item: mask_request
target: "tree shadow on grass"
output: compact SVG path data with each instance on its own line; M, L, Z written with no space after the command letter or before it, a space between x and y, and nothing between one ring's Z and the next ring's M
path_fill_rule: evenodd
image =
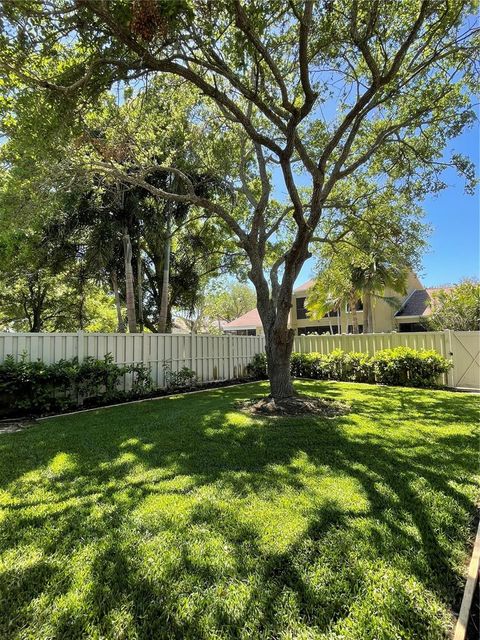
M38 637L83 637L88 636L156 638L275 637L289 631L294 635L309 630L319 634L356 614L357 603L375 599L370 589L382 590L382 580L374 574L381 567L395 584L396 595L382 605L383 621L423 637L435 637L432 630L438 620L402 577L413 575L424 590L443 602L451 602L460 581L457 556L465 540L469 514L473 514L473 473L476 468L477 440L468 429L453 434L446 428L455 421L474 426L477 418L475 403L456 397L368 387L353 399L354 414L333 420L309 419L251 420L234 412L231 402L263 389L243 387L141 405L135 417L121 408L91 415L82 437L67 419L53 427L58 433L17 434L27 453L1 481L17 498L13 505L7 502L0 540L3 549L40 549L43 557L53 554L71 560L71 567L20 571L17 576L6 570L0 580L7 590L14 581L20 594L7 602L7 614L17 625L0 627L3 637L13 637L13 628L31 628ZM402 421L421 421L420 434L400 437L390 412L402 411ZM341 395L340 386L303 384L302 390ZM372 422L384 409L377 431L359 429L355 415ZM34 473L49 466L59 453L66 455L63 471Z

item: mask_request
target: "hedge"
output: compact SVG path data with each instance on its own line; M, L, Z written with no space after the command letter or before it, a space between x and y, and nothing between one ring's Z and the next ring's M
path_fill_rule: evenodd
M432 387L437 386L438 377L450 369L453 364L434 350L416 350L406 347L398 347L391 349L385 349L378 352L373 356L363 353L347 352L337 349L328 354L312 353L293 353L291 359L291 377L308 378L322 380L332 380L375 383L399 386ZM256 377L267 377L267 363L265 354L256 354L249 366L249 373Z
M0 415L6 416L24 414L40 414L85 406L90 406L103 402L144 396L152 390L152 383L149 369L141 364L122 366L115 364L110 354L100 361L88 356L80 363L76 357L70 360L62 360L53 364L46 364L40 361L29 362L24 354L18 362L11 356L7 356L0 366ZM130 392L123 392L119 386L123 378L128 373L132 374L132 385Z

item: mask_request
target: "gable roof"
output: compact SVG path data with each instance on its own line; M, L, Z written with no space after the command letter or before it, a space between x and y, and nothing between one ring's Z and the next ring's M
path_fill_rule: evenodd
M428 316L431 314L434 301L434 296L436 292L444 290L445 291L449 291L453 289L453 287L432 287L434 288L420 289L416 289L409 295L400 309L395 315L395 317L413 317Z
M223 329L236 328L254 328L262 325L259 314L256 308L247 312L241 316L228 323L223 326Z
M399 311L395 312L395 317L400 317L405 316L409 317L414 316L421 316L425 315L430 306L430 297L427 290L417 290L419 289L413 291L407 298Z
M223 329L228 329L254 328L262 326L261 320L257 309L252 309L241 316L228 323L223 325ZM301 285L293 291L294 296L298 293L306 293L316 281L311 279Z

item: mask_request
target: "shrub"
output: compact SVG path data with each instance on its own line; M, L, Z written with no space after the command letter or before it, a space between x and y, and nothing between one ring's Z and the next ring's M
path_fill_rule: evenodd
M265 379L267 376L267 362L265 353L259 353L254 355L252 361L246 365L247 376L248 375L256 379Z
M101 361L88 356L80 363L77 358L46 364L41 361L29 362L24 353L17 363L12 356L7 356L0 366L0 414L4 415L21 413L38 414L78 407L87 404L91 405L93 400L102 402L127 397L136 397L148 393L152 388L149 368L141 363L124 366L115 364L111 355L106 355ZM132 373L132 390L126 394L118 388L122 379L128 373Z
M374 373L372 359L368 354L362 353L352 352L350 353L345 353L343 364L344 368L343 375L343 380L355 382L374 383Z
M387 349L377 352L372 360L376 382L385 384L403 386L432 387L436 385L438 376L448 371L453 364L434 350L423 350L419 351L406 347L398 347L393 349Z
M1 395L0 399L2 412L6 414L21 411L37 413L62 408L71 402L68 395L71 386L72 364L61 360L56 366L47 365L40 361L28 362L24 353L17 363L11 355L6 357L4 363L0 365L0 383Z
M348 353L336 348L330 354L310 353L306 354L300 353L296 353L292 354L291 365L291 372L293 377L306 377L314 379L336 380L365 382L369 382L373 381L373 373L370 358L367 354L355 353Z
M131 392L130 390L130 395L137 397L146 395L150 393L154 390L154 385L151 376L150 366L140 363L128 365L125 372L133 374Z
M127 367L122 367L115 364L112 356L108 353L103 360L97 360L92 357L87 357L80 363L76 360L73 361L77 370L73 372L72 381L76 388L77 396L81 398L100 395L106 399L114 398L118 393L118 386L121 379L127 371Z
M165 384L168 389L180 389L188 387L194 387L197 383L197 376L195 371L185 366L178 371L172 371L171 366L171 361L165 361L163 365Z

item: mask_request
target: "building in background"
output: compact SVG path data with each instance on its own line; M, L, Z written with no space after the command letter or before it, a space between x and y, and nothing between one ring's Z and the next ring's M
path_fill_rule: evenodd
M373 321L374 331L378 333L397 331L401 332L426 331L426 321L431 312L432 302L432 296L438 289L425 289L415 273L410 272L407 279L406 295L402 296L392 290L386 289L383 298L375 298L373 309ZM353 333L352 314L347 306L339 311L331 311L319 320L309 319L305 304L309 289L313 286L314 280L310 280L293 291L292 306L289 319L289 326L295 330L295 335ZM231 322L224 325L224 332L239 335L261 335L263 331L262 324L257 309L253 309ZM360 334L363 331L363 307L360 300L357 304L357 316ZM397 300L398 304L392 305L391 300Z

